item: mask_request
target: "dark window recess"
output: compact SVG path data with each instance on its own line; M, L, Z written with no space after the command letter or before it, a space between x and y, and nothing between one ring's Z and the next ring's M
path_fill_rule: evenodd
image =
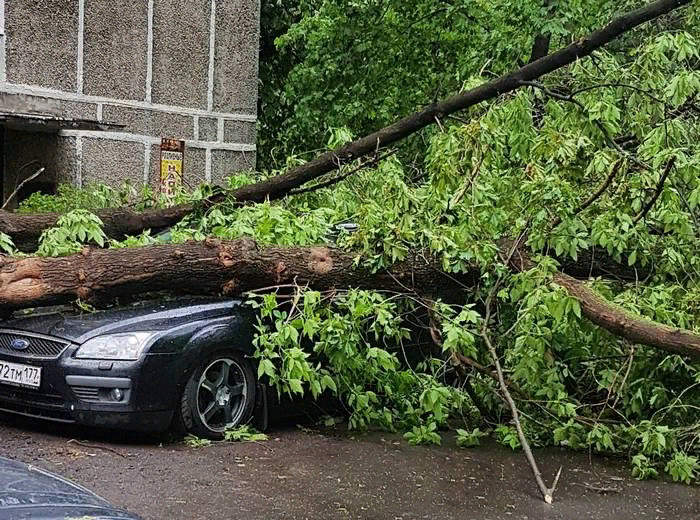
M4 194L5 174L5 163L4 165L5 157L5 130L4 126L0 126L0 199L2 199L2 203L4 203L4 199L3 194Z
M17 194L17 203L20 203L28 198L33 194L39 192L44 195L55 195L57 187L55 182L37 180L27 183L21 187Z

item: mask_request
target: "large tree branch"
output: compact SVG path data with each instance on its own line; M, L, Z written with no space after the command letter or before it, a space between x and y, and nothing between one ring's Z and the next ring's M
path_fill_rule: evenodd
M260 202L266 199L280 199L290 192L342 166L393 144L449 115L515 90L530 82L586 56L627 32L642 24L688 4L691 0L658 0L641 8L622 15L603 28L554 53L536 60L514 71L468 91L462 92L440 102L435 103L377 132L354 141L339 149L328 152L307 163L282 174L263 181L238 188L228 195L240 202ZM105 210L98 213L105 223L105 230L108 236L115 238L137 234L148 228L164 228L175 224L192 211L192 206L186 205L162 210L153 210L140 214L123 210ZM53 214L17 215L13 213L0 213L0 231L11 236L20 249L27 251L34 247L42 230L54 226L59 215ZM210 200L215 203L226 195L217 195Z
M355 267L356 254L322 246L310 247L260 247L250 239L227 241L211 239L201 242L108 250L87 248L80 254L53 258L31 257L3 257L0 261L0 309L6 312L14 309L69 302L79 298L85 300L165 290L201 294L240 295L250 290L277 285L294 283L321 290L342 289L353 287L404 292L414 291L434 297L440 295L450 300L479 283L481 272L476 266L458 277L442 272L439 260L422 253L415 254L385 270L375 273L364 267ZM672 353L700 359L700 336L692 331L665 326L629 313L598 295L584 283L562 273L556 273L553 280L579 302L584 316L594 323L627 340L656 347ZM530 269L533 265L526 251L519 248L508 264L515 272ZM512 242L506 249L512 250Z
M71 302L78 298L87 300L158 291L175 291L194 294L220 294L236 296L251 290L278 285L295 283L319 290L357 288L383 289L403 292L418 290L424 293L461 291L463 286L475 286L481 273L476 268L461 276L443 273L437 260L422 253L409 255L407 259L377 273L366 268L354 266L357 254L323 246L307 247L259 247L251 238L228 241L208 240L176 245L158 245L136 248L110 249L85 248L82 253L63 257L2 257L0 261L0 309L7 311L22 308Z
M169 227L178 222L194 210L194 206L188 204L162 209L151 209L141 212L137 212L127 208L120 208L99 210L93 211L104 223L104 232L108 237L121 239L128 235L135 235L146 229L159 230ZM0 210L0 231L10 236L17 247L21 251L28 252L36 250L41 233L46 229L56 226L61 213L12 213Z
M581 307L582 315L595 324L622 338L634 343L642 344L658 348L674 354L700 359L700 335L690 330L667 326L633 314L605 299L583 282L561 272L554 273L553 281L565 290L570 296L578 301ZM519 249L517 254L508 261L510 268L517 272L528 270L534 265L526 251Z
M288 172L257 184L241 187L233 193L237 199L260 201L282 197L290 190L331 171L346 163L394 143L447 116L521 87L523 82L531 81L583 58L623 34L644 23L690 3L690 0L660 0L620 16L603 28L552 54L539 59L507 74L468 91L460 93L432 105L372 134L352 142L340 149L328 152L307 163Z

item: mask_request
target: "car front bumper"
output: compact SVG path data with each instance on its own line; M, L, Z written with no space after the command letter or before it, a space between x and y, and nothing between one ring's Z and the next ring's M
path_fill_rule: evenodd
M78 347L70 344L56 359L40 359L0 352L0 362L5 361L41 367L41 383L39 388L20 387L0 382L0 411L67 423L75 423L88 426L143 431L159 432L167 430L171 423L179 394L179 384L182 373L174 354L149 354L136 361L107 361L78 359L73 356Z

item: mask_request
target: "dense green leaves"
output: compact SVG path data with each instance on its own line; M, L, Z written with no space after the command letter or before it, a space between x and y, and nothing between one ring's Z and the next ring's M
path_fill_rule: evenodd
M442 430L455 426L460 446L476 445L486 431L514 450L521 446L489 372L493 368L480 336L484 298L497 278L503 279L489 329L523 416L523 426L531 443L630 455L633 475L645 479L664 471L683 483L697 480L700 431L700 364L619 339L583 320L580 304L551 282L561 262L576 263L606 277L590 280L596 291L622 309L668 325L700 330L700 273L697 252L700 235L700 108L699 10L697 4L634 32L600 52L523 89L477 107L416 137L398 153L334 186L275 202L243 206L227 201L200 209L170 231L172 241L250 236L260 244L335 244L356 254L356 264L380 270L419 250L438 256L447 274L478 266L484 275L476 288L453 287L457 296L448 304L401 294L349 290L323 294L298 287L250 297L261 317L255 342L258 376L288 395L334 393L349 410L351 427L402 431L411 444L439 443ZM264 2L260 157L264 166L300 163L299 154L318 147L333 148L464 85L473 86L528 59L532 41L538 32L551 33L554 49L608 20L614 11L639 6L642 1L557 2L551 10L539 1L458 2L301 0L293 2ZM99 222L89 212L69 213L42 238L42 254L67 254L89 243L102 246ZM116 193L103 188L63 189L57 197L33 196L22 210L63 210L103 208ZM497 241L521 236L533 255L534 269L513 276L503 264ZM138 248L160 239L146 233L104 246ZM126 190L140 208L165 204L168 200ZM228 186L234 188L277 171L231 176ZM206 184L174 201L196 201L213 192ZM351 221L359 225L356 233L328 233L334 224ZM459 355L470 359L486 370L455 366ZM615 175L600 196L590 198L615 170ZM672 157L676 162L662 185L662 172ZM359 160L340 168L341 175L358 167ZM615 274L627 266L633 276L619 279ZM12 252L12 244L0 236L2 250ZM658 192L658 199L646 213L644 209Z

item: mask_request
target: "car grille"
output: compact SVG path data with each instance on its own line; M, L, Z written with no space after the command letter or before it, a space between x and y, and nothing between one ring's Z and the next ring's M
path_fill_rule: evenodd
M0 386L0 411L6 411L36 417L55 420L63 422L73 422L73 420L67 412L65 406L65 400L61 395L16 387L10 387Z
M20 333L16 334L9 332L0 332L0 352L10 353L14 356L32 358L37 358L50 359L57 358L64 350L69 343L56 340L47 339L42 337L23 334ZM14 339L20 339L28 341L29 345L26 350L17 350L12 348L11 344Z
M83 386L71 386L72 390L79 399L83 401L88 401L95 402L100 401L100 397L99 392L100 388Z

